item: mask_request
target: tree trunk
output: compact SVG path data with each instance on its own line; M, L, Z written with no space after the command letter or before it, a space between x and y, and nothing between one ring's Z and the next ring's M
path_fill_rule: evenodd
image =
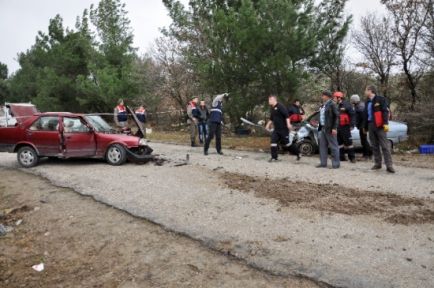
M417 99L416 83L415 83L414 79L409 70L407 61L404 61L403 69L406 76L407 77L408 87L410 89L411 93L411 103L410 110L413 111L414 111Z

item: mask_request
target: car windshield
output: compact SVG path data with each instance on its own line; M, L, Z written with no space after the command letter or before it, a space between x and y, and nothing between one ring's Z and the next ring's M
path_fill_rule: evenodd
M85 118L93 127L97 132L113 133L117 132L100 116L96 115L86 115Z

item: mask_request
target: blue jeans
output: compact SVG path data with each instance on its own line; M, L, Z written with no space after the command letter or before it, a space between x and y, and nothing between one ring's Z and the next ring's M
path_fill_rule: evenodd
M204 143L208 135L208 126L206 122L200 122L199 124L198 122L199 139L200 143Z

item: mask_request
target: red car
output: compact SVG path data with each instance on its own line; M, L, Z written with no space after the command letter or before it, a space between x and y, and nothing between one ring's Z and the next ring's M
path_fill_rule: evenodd
M38 164L39 158L44 157L69 158L96 158L105 159L110 165L121 165L128 159L136 161L150 161L152 150L147 144L146 139L142 138L144 134L143 128L137 124L139 129L137 135L118 133L99 115L88 115L63 112L50 112L48 113L39 113L29 117L18 118L17 123L14 127L0 128L0 152L6 152L17 153L17 160L22 167L32 167ZM128 109L134 121L138 123L134 113Z

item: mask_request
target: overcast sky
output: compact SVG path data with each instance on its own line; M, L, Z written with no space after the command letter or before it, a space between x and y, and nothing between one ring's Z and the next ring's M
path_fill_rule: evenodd
M98 3L98 0L0 0L0 62L7 63L10 73L19 68L16 58L17 53L25 51L33 45L38 31L46 31L48 26L49 19L54 17L56 14L60 14L64 20L64 26L74 27L75 21L77 16L82 14L82 11L93 3ZM145 53L160 34L159 29L170 24L170 19L165 8L160 0L124 0L128 11L135 37L134 42L135 47L139 47L139 53ZM349 0L346 12L354 15L354 24L358 25L360 17L371 11L379 11L381 14L384 10L379 0ZM350 56L354 59L358 57L353 49L349 49ZM185 4L189 0L183 0Z

